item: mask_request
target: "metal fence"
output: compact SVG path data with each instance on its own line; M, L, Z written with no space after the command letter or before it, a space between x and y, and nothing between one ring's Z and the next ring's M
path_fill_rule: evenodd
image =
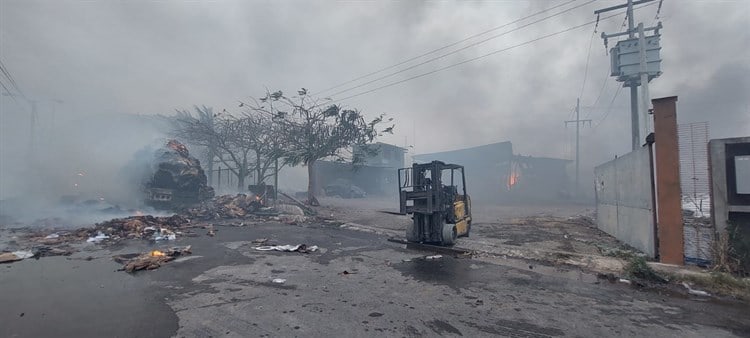
M211 175L213 188L215 189L217 193L234 192L238 190L237 183L238 183L236 175L233 174L229 168L218 166L218 168L206 174ZM250 182L252 181L246 178L246 182Z
M683 201L683 209L691 210L698 216L708 216L710 212L710 198L708 156L709 127L708 122L698 122L696 123L682 124L678 126L680 165L681 185Z
M679 124L678 129L681 185L682 195L682 207L684 211L684 228L685 258L687 263L705 265L709 264L712 258L711 254L715 232L711 223L707 218L711 214L710 205L709 164L708 152L709 128L708 122L695 122L697 123Z

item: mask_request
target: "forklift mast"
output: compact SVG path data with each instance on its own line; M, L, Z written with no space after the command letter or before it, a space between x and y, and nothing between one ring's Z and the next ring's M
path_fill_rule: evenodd
M407 229L407 240L415 242L435 242L445 245L453 245L457 236L468 236L471 218L470 207L470 201L466 192L465 176L463 166L452 164L447 164L437 161L424 164L415 164L410 168L403 168L398 170L400 210L401 214L412 214L414 223Z

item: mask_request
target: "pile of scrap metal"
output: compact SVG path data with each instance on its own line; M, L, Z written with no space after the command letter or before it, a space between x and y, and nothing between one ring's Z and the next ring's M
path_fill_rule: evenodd
M197 206L183 211L188 216L194 218L198 218L206 220L213 219L221 219L244 218L259 212L264 207L259 196L254 196L243 194L238 194L234 196L230 195L225 195L219 196L209 201L204 202Z
M177 140L170 140L165 147L156 151L154 161L153 174L150 179L146 182L145 191L146 204L161 209L175 209L199 203L214 197L214 189L207 185L207 177L200 165L200 161L194 157L191 157L187 148Z

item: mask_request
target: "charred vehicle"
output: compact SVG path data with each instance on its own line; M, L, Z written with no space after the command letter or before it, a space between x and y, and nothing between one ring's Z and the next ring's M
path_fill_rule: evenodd
M154 159L153 173L145 185L145 198L146 204L160 209L174 209L196 204L214 197L214 190L207 185L207 177L200 165L200 161L190 155L187 147L175 140L170 140L165 147L156 151Z

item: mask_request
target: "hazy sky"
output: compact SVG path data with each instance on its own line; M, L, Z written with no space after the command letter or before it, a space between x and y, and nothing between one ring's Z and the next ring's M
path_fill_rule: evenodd
M134 1L0 0L0 57L27 96L39 100L40 123L50 125L54 111L55 121L115 113L163 114L198 104L237 112L237 102L276 88L292 93L302 86L314 93L431 50L565 2L545 1ZM630 150L629 90L623 89L613 101L619 83L609 76L609 59L599 33L621 31L624 15L601 21L595 34L594 24L341 102L373 116L384 111L397 119L396 134L382 141L414 145L417 152L423 153L510 140L517 152L533 156L570 157L572 128L564 127L584 83L581 118L593 118L593 127L583 127L584 162L592 165ZM704 1L664 0L659 19L664 25L662 40L663 75L651 83L651 97L679 95L678 112L680 122L710 121L712 137L750 136L750 1ZM332 97L338 99L594 20L593 10L625 2L579 0L459 45L454 49L575 6L584 6L370 85ZM7 148L28 130L28 105L1 96L3 162L17 154ZM636 20L654 24L657 4L636 11ZM77 137L75 128L58 137ZM72 152L85 151L72 145ZM321 93L326 97L337 90Z

